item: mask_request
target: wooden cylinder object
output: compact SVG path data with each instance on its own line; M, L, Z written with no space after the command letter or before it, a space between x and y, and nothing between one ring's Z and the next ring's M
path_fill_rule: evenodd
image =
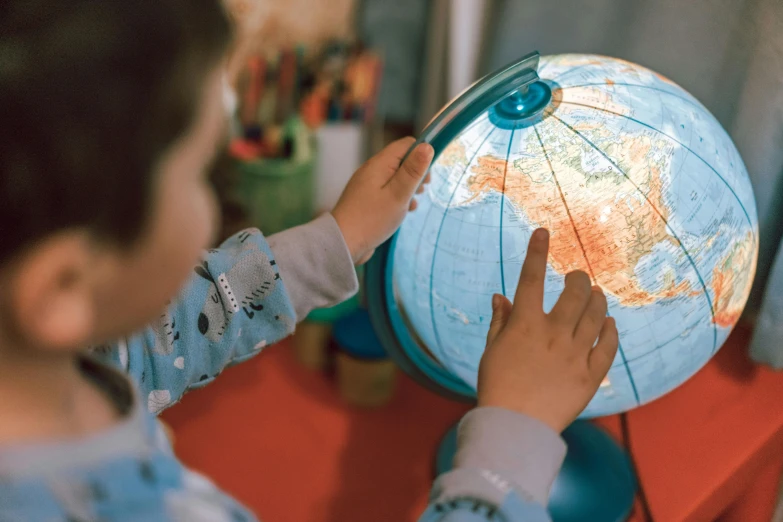
M295 355L298 361L307 368L313 370L323 370L327 364L327 358L328 346L331 337L332 325L328 322L321 322L304 320L297 328L293 340Z
M304 366L313 370L325 370L329 365L329 348L333 324L337 321L353 312L358 306L358 296L354 296L346 301L330 308L324 308L313 310L302 323L298 326L294 335L294 349L297 360Z
M342 397L349 404L362 407L379 407L388 403L393 396L395 385L396 366L390 359L370 360L358 359L342 351L336 357L337 364L336 368L339 390Z
M364 407L377 407L388 403L392 398L395 388L396 367L388 357L375 333L366 310L361 308L335 322L333 329L333 337L339 351L336 357L336 373L339 391L344 400L352 405Z

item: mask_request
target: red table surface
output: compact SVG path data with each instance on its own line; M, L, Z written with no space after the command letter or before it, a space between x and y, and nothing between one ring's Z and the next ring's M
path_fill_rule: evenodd
M187 465L206 474L268 522L293 522L414 521L425 506L432 479L434 454L442 435L468 408L428 392L401 375L395 397L388 406L373 410L354 409L341 402L331 377L299 367L285 343L270 348L255 359L226 371L214 384L191 393L163 416L176 432L175 450ZM640 478L656 522L702 521L741 522L769 522L783 464L783 375L751 364L746 358L747 330L735 332L720 353L692 379L666 397L628 413L630 438ZM615 416L596 421L620 439L619 419ZM638 507L630 520L643 522Z

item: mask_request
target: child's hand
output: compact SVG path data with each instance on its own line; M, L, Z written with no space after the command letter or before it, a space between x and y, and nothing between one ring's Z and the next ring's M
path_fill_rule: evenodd
M547 230L539 229L532 236L513 304L502 295L493 295L493 316L488 335L487 347L481 362L478 379L478 406L496 406L526 414L542 421L559 433L579 415L593 396L612 364L618 345L618 335L614 320L606 317L607 303L601 288L591 286L589 277L583 272L573 272L567 275L565 289L549 315L543 312L544 281L548 254L549 238Z
M392 235L400 225L407 211L415 209L416 202L412 200L415 191L421 192L423 188L422 181L435 153L429 144L421 144L409 155L404 164L400 165L402 158L415 141L410 137L395 141L365 163L353 176L347 185L332 213L343 234L355 264L361 264L369 260L375 249Z

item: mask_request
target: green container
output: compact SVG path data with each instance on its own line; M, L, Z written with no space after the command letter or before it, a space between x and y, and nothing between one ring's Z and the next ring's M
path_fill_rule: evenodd
M358 296L353 296L353 297L344 302L333 307L327 308L315 309L308 315L307 320L311 322L324 323L332 323L349 314L358 308L359 308L359 301Z
M315 169L315 138L307 126L297 117L291 117L285 123L281 133L293 141L292 157L286 159L264 158L253 161L238 161L239 178L237 195L246 208L247 214L252 223L266 235L272 234L308 222L314 217Z
M237 195L245 207L252 224L261 230L266 236L310 221L314 216L314 161L298 162L286 159L260 159L255 161L238 161L238 168L240 175Z

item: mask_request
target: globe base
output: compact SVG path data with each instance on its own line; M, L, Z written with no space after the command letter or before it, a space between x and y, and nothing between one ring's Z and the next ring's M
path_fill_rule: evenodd
M553 522L576 522L588 520L592 522L620 522L627 519L633 506L637 486L630 459L624 450L605 432L588 421L576 421L564 431L562 435L568 447L564 463L553 485L548 507ZM436 454L436 471L439 475L449 470L456 450L456 425L447 432Z

